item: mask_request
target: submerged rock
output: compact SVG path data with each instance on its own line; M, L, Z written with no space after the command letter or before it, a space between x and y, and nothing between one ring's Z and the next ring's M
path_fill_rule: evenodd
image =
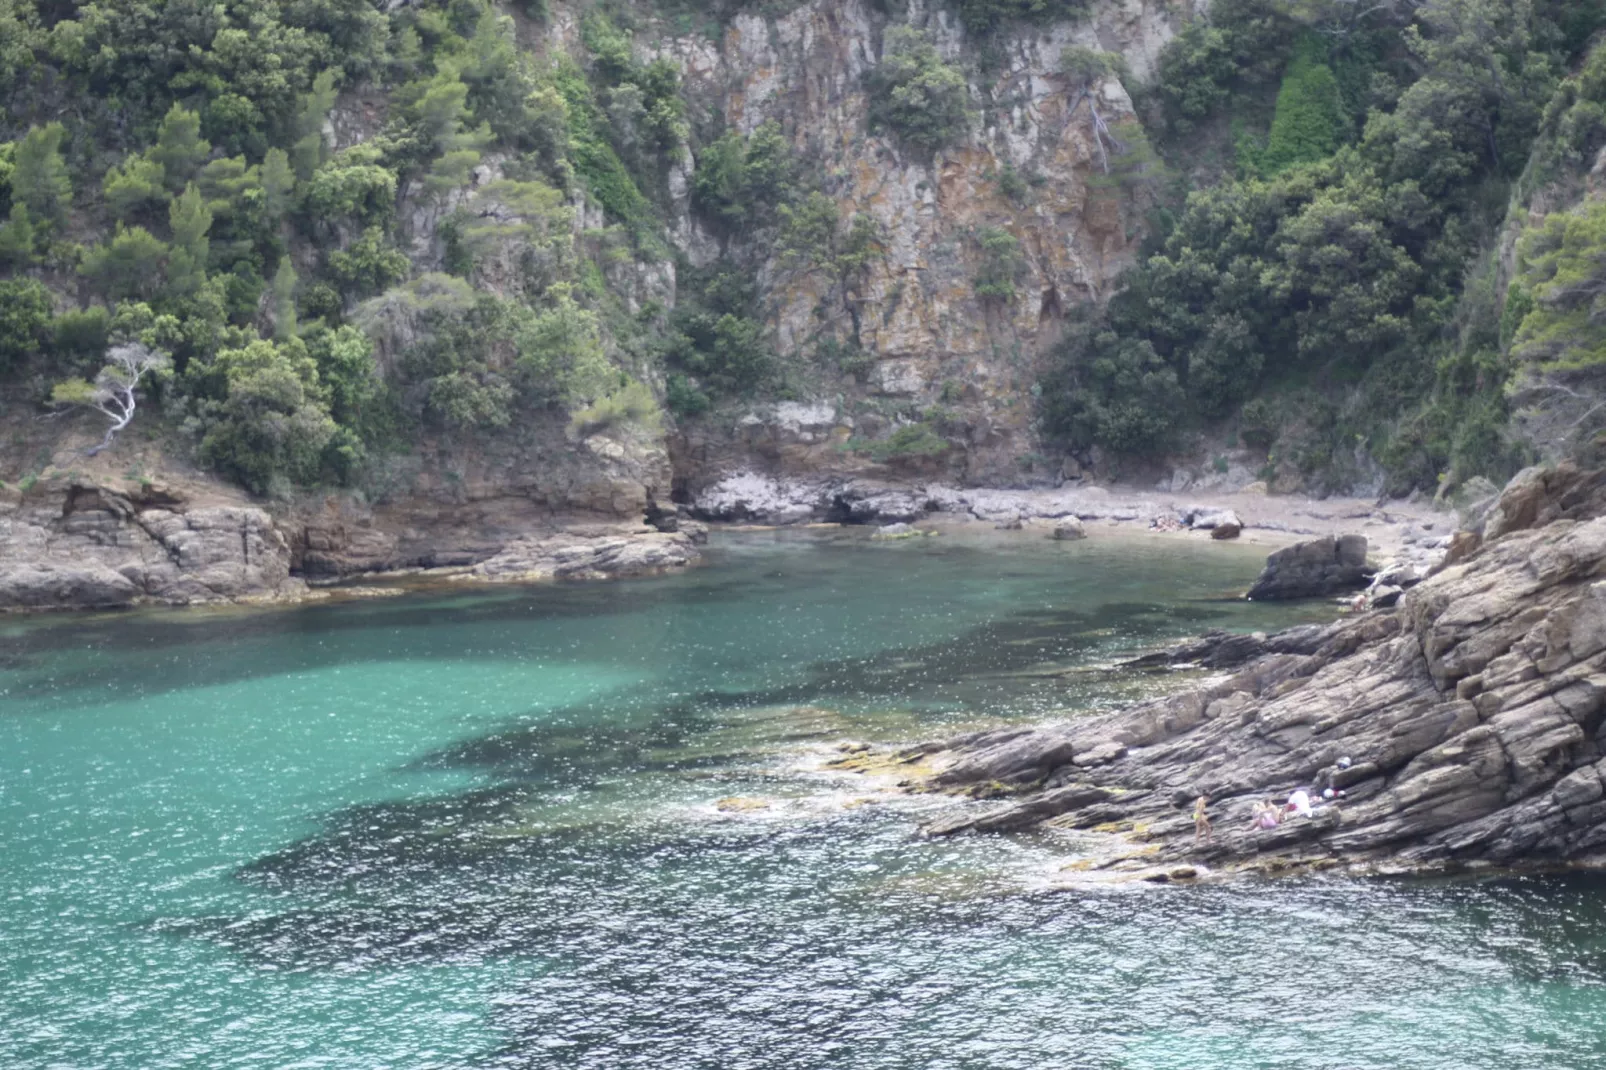
M1373 576L1366 563L1367 539L1360 535L1346 535L1337 537L1329 536L1296 544L1275 552L1268 557L1266 567L1247 594L1248 599L1259 601L1284 600L1320 597L1364 588Z
M1232 676L1100 717L961 738L929 751L928 788L1016 797L994 808L949 819L926 830L938 834L1040 825L1082 829L1115 829L1146 844L1141 864L1167 872L1184 859L1232 868L1271 869L1339 864L1406 870L1569 864L1606 865L1606 517L1562 517L1552 501L1533 502L1531 486L1514 487L1523 498L1497 514L1517 519L1556 516L1541 526L1506 528L1474 553L1401 594L1398 607L1268 636L1215 636L1129 665L1204 664L1236 669ZM1316 806L1271 828L1251 828L1257 803L1282 802L1303 789ZM1215 839L1195 845L1191 807L1198 796L1208 796ZM1582 481L1568 478L1547 485L1576 488Z

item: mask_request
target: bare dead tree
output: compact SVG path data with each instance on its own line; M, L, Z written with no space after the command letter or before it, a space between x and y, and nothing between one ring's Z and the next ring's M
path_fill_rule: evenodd
M116 434L128 426L136 412L138 386L146 376L166 370L170 365L170 358L139 343L124 343L113 347L106 353L107 362L92 383L78 378L57 384L52 392L52 404L63 407L73 406L94 409L111 422L101 443L86 451L87 456L94 456L110 446Z
M1125 150L1124 144L1114 137L1107 122L1098 110L1091 88L1085 88L1069 110L1072 115L1079 108L1083 100L1087 100L1093 121L1095 139L1100 155L1103 172L1109 175L1109 152L1113 151L1119 154ZM1106 140L1110 148L1106 149Z

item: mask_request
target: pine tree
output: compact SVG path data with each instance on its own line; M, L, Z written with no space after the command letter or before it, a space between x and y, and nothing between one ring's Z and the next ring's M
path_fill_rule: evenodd
M22 202L38 224L64 224L72 195L71 183L66 164L60 149L65 130L60 122L52 122L43 127L33 127L15 147L11 183L13 200Z
M9 221L0 225L0 263L16 268L25 267L33 261L35 230L26 206L17 200L12 204Z
M295 291L298 280L289 256L283 256L280 260L272 282L274 305L274 328L275 338L282 341L295 337L297 333L297 316L295 302Z
M296 175L305 182L328 157L323 134L323 126L336 100L335 75L333 70L323 70L314 79L310 92L302 97L296 124L297 139L291 149Z
M188 296L198 292L205 283L209 256L209 241L207 237L214 215L194 183L172 202L169 216L173 238L168 269L169 291L176 296Z
M282 149L274 148L267 151L261 168L261 180L264 198L264 208L269 219L276 223L283 219L289 208L291 195L296 181L287 153Z
M196 113L175 103L160 124L157 143L149 152L149 157L162 167L167 187L176 194L190 182L211 151L211 144L200 137L200 116Z

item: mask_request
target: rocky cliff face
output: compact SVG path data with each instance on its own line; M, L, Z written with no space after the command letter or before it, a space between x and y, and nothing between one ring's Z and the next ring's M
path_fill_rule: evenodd
M591 458L572 467L532 465L524 476L493 465L461 475L453 468L408 472L407 493L374 503L346 492L264 504L202 476L130 477L77 457L78 466L0 492L0 611L291 601L309 596L308 582L332 581L367 573L430 571L443 578L490 582L645 575L682 567L696 561L695 529L660 531L641 523L647 504L642 481Z
M266 510L242 500L193 497L160 484L136 486L124 491L62 479L44 481L23 491L8 490L0 494L0 543L6 550L0 565L0 610L111 607L147 602L189 604L225 601L260 601L296 597L305 592L304 584L291 576L291 545Z
M810 477L812 486L857 476L983 486L1059 480L1062 460L1037 453L1031 394L1038 356L1057 339L1063 315L1077 303L1101 300L1135 253L1144 203L1131 187L1107 181L1093 109L1118 132L1134 117L1126 89L1113 77L1075 86L1060 73L1060 53L1071 44L1119 53L1140 77L1188 10L1156 0L1096 3L1084 20L997 33L984 59L947 9L917 1L906 13L966 75L974 120L964 140L933 155L910 153L886 133L870 133L866 74L879 62L889 16L868 0L813 0L776 15L738 14L715 40L637 12L636 49L676 61L696 121L748 132L775 120L845 221L859 212L875 221L881 252L852 286L792 264L747 236L714 233L691 208L689 180L696 163L688 147L668 174L667 236L694 266L725 256L754 274L778 354L803 375L792 389L805 398L730 411L672 433L617 429L577 438L558 414L495 433L426 437L378 465L363 488L264 504L208 480L173 456L170 442L141 444L132 429L100 463L86 462L82 449L100 433L94 418L73 418L39 431L20 402L6 418L27 433L0 448L0 476L32 489L7 497L0 541L6 548L3 606L11 608L280 597L295 588L290 572L316 579L403 568L474 567L518 544L579 525L635 525L670 502L748 474ZM503 161L492 153L476 169L474 185L444 200L408 195L398 207L400 237L416 272L441 268L446 214L502 176ZM676 299L675 265L639 258L609 264L606 282L631 313ZM983 230L1005 231L1020 242L1015 299L983 301L975 295ZM939 411L944 452L878 460L843 448L849 441L868 442ZM388 118L386 98L356 89L330 115L330 147L340 150L376 136ZM525 46L582 53L579 12L556 2L544 27L520 23ZM492 256L477 267L475 285L501 293L515 271ZM596 206L581 202L573 219L577 236L607 223ZM137 469L172 490L170 502L127 475ZM1020 177L1012 193L999 180L1006 171ZM850 367L822 354L856 353Z
M1476 549L1469 534L1458 560L1407 593L1396 608L1251 641L1236 636L1187 651L1187 660L1236 669L1229 677L1108 715L1065 724L1007 730L910 753L938 768L928 786L1019 797L929 830L935 833L1023 827L1044 822L1060 828L1120 830L1116 845L1096 864L1107 871L1159 878L1194 874L1196 864L1256 870L1340 864L1416 870L1606 862L1606 547L1606 474L1565 469L1525 473L1507 489ZM1267 829L1251 829L1254 806L1270 798L1280 803L1300 787L1318 797L1316 812ZM1210 797L1214 842L1195 844L1191 807L1199 795ZM1331 804L1320 803L1326 788L1345 794Z
M871 133L866 76L879 60L889 17L871 2L814 0L779 16L737 15L719 40L675 34L667 24L651 24L637 39L680 65L693 107L743 133L776 121L822 181L844 221L861 212L876 222L883 253L850 288L822 271L790 266L772 250L711 232L691 210L689 157L670 176L673 239L694 264L706 264L724 253L753 266L779 353L791 365L809 368L808 405L764 406L686 427L673 441L677 475L698 486L747 469L781 475L866 468L838 448L850 437L878 438L894 423L941 404L954 450L922 467L972 485L1059 477L1059 460L1038 457L1031 398L1038 356L1055 341L1068 308L1107 297L1115 278L1134 259L1144 205L1141 191L1109 180L1093 117L1139 138L1129 95L1114 76L1084 88L1060 73L1060 54L1070 44L1118 53L1141 78L1188 10L1154 0L1094 4L1085 20L999 33L985 63L949 10L916 1L907 14L965 72L976 121L964 142L931 156L906 151L886 133ZM1021 256L1014 300L988 302L974 293L985 255L977 236L990 228L1015 236ZM557 10L550 33L562 47L572 47L579 34L573 14ZM848 351L857 355L852 369L839 368L819 354ZM1022 189L1007 193L1000 175L1019 175Z

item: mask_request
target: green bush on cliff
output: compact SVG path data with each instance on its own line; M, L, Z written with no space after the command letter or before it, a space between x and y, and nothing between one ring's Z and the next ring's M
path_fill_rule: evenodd
M1174 446L1180 429L1177 414L1184 406L1184 395L1175 373L1146 340L1120 336L1095 310L1074 314L1038 386L1043 430L1078 450L1097 444L1118 452L1141 455L1162 453Z
M1338 83L1330 67L1322 61L1321 50L1309 42L1300 48L1285 74L1277 99L1266 148L1258 160L1263 173L1274 175L1296 164L1322 160L1332 154L1344 140L1346 117Z
M657 432L661 426L661 414L650 388L636 380L631 379L571 414L570 427L583 436L615 428L633 427L649 433Z
M1298 24L1272 0L1215 0L1206 19L1192 21L1161 52L1152 91L1160 107L1163 125L1171 132L1185 133L1202 121L1221 112L1235 95L1273 82L1280 76L1287 53L1298 31Z
M1551 214L1525 236L1519 248L1523 267L1520 279L1521 291L1532 295L1532 305L1517 329L1512 349L1515 358L1558 369L1577 369L1606 364L1606 216L1606 200L1590 200L1572 211Z
M885 439L855 443L851 448L855 451L879 462L936 457L948 452L953 446L940 436L930 424L923 421L900 425Z
M980 230L976 236L976 243L980 254L978 271L973 281L975 295L985 302L1007 303L1013 301L1017 293L1016 285L1027 267L1019 249L1019 240L1002 228L988 227Z
M797 165L779 124L768 120L746 137L730 130L704 148L698 159L692 185L694 203L705 216L733 230L747 227L764 226L775 220L777 209L794 194Z
M282 344L259 338L239 348L222 350L208 364L191 368L190 377L207 391L196 407L195 429L201 434L200 453L207 462L259 494L283 490L285 483L309 483L318 480L326 467L325 449L336 440L338 427L328 413L315 362L298 338Z
M40 352L51 335L51 305L48 293L39 282L27 279L0 280L0 372Z
M1087 0L957 0L956 5L960 20L972 33L986 33L1019 21L1044 22L1085 17L1088 7Z
M706 407L707 398L723 396L748 397L774 377L777 362L758 317L754 281L726 264L717 264L708 269L686 271L683 294L670 318L668 331L662 343L662 359L681 379L670 382L670 408L686 416Z
M882 60L869 74L871 130L884 130L917 152L930 154L963 138L970 128L969 89L963 72L943 60L928 36L911 26L894 26L885 31Z

